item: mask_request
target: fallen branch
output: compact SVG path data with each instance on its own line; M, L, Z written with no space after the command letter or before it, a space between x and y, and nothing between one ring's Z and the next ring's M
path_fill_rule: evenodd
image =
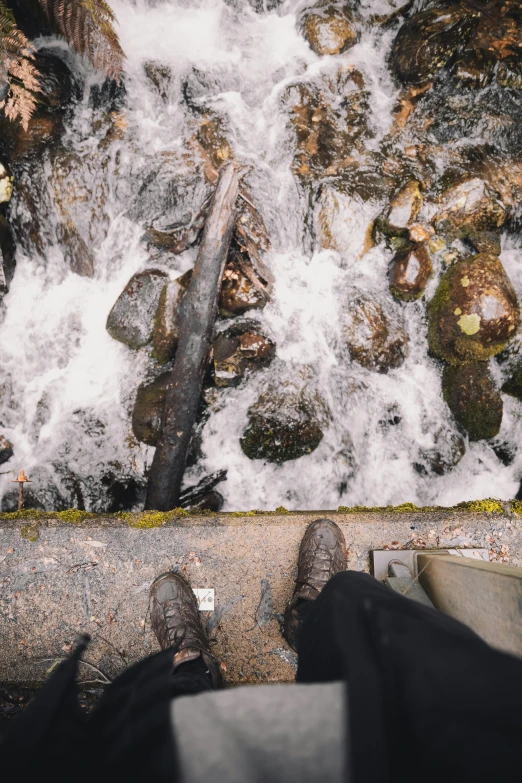
M239 178L236 164L232 162L223 166L211 201L198 255L189 287L180 307L180 336L174 365L167 390L162 431L150 470L147 495L146 508L165 511L178 507L187 453L200 399L204 374L207 366L214 323L218 308L218 301L225 264L237 217L237 201L239 190Z

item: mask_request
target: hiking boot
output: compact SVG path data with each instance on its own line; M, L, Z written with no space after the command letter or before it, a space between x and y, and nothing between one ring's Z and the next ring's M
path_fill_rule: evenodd
M305 602L314 600L332 576L346 569L347 563L347 552L343 533L335 523L327 519L319 519L312 523L307 529L303 537L299 550L297 579L293 595L285 610L283 628L283 635L292 648L296 649L297 632L302 620L302 614L300 610L305 606Z
M211 653L208 640L201 624L197 600L188 582L179 573L169 572L157 578L150 587L150 612L152 628L162 649L176 648L174 656L174 671L182 664L202 658L211 676L214 687L219 688L222 684L222 677L219 663Z

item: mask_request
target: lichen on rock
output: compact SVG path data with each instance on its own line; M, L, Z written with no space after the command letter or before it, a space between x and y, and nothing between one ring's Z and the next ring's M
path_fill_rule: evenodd
M514 289L499 259L491 254L481 254L459 261L451 266L441 279L435 295L428 305L430 353L452 364L462 364L468 362L484 361L501 351L520 324L520 309Z

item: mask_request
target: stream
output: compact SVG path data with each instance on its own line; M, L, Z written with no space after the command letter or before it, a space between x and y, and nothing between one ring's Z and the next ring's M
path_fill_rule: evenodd
M502 393L503 417L498 436L471 442L459 430L441 392L442 362L429 356L426 304L434 295L444 267L441 253L432 254L433 272L421 299L400 303L390 295L388 269L394 253L384 242L368 242L372 222L381 215L392 197L377 186L369 199L352 188L335 191L336 173L303 180L297 172L298 141L291 119L292 96L299 85L318 85L334 110L359 79L364 85L364 123L356 147L377 158L391 148L404 154L400 134L391 146L390 137L401 86L390 71L389 56L400 22L388 27L374 24L373 15L387 14L400 4L381 0L362 0L358 12L359 41L342 54L317 56L304 38L297 20L307 4L301 0L272 1L219 0L111 0L126 57L124 98L110 107L92 100L104 81L57 41L41 40L38 45L53 46L74 71L80 89L58 148L26 163L16 175L25 187L15 190L11 210L18 237L37 218L40 243L18 242L16 272L3 306L0 333L0 431L14 445L14 457L0 469L3 510L15 507L15 475L22 467L33 482L26 493L34 505L47 510L77 507L92 511L143 509L146 474L155 450L134 438L130 420L138 386L163 372L147 347L135 350L110 337L106 329L107 316L132 274L154 267L174 280L193 266L197 245L176 256L147 244L142 238L147 225L187 224L210 191L191 141L207 117L218 117L233 154L245 168L245 184L267 227L272 249L263 257L275 280L268 305L243 315L277 345L273 363L249 373L238 386L217 389L202 427L198 459L185 472L186 487L223 468L228 478L219 485L225 511L259 509L317 510L359 505L380 506L405 503L449 506L471 499L516 497L522 475L522 402ZM312 400L323 436L311 453L280 463L248 458L240 446L250 409L261 395L285 393ZM346 347L346 325L360 301L378 302L404 336L401 361L382 372L360 364ZM69 269L56 228L67 211L93 256L94 275L82 276ZM521 243L515 231L503 231L501 261L519 299L522 295ZM457 137L438 139L449 147L482 142L476 121ZM490 359L491 372L499 386L504 380L504 366ZM443 468L432 469L435 449L442 451ZM225 330L235 319L221 317L216 330ZM435 168L441 177L448 163L443 156ZM339 73L358 75L347 87ZM457 444L458 458L445 457Z

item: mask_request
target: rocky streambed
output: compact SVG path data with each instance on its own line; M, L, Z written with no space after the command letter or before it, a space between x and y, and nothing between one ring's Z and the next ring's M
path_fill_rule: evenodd
M102 80L54 39L39 39L38 64L45 77L45 94L27 133L3 120L0 235L5 277L0 334L0 429L4 511L14 508L11 471L23 466L33 480L27 503L43 509L138 510L143 506L148 470L161 429L165 397L179 337L179 310L190 281L202 224L200 214L223 162L235 158L243 168L245 186L261 220L246 206L226 264L205 387L187 464L186 487L217 473L220 484L205 483L203 496L186 502L213 509L312 508L400 503L449 505L474 498L518 496L521 476L522 357L519 302L522 292L521 196L522 192L522 11L515 0L460 2L241 0L156 2L113 0L128 61L123 84ZM254 245L266 266L268 296L248 271L246 260Z

